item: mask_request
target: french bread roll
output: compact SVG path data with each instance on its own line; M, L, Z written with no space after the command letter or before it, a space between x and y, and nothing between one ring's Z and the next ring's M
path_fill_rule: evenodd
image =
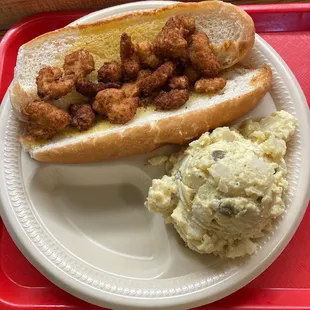
M35 159L43 162L76 163L92 162L122 157L151 151L164 144L170 143L175 144L184 144L197 137L206 131L226 124L245 114L254 107L266 93L271 85L271 69L267 66L257 69L250 69L237 65L222 74L228 79L225 89L220 93L210 96L199 94L192 94L188 102L178 110L158 112L151 107L140 109L132 121L124 125L115 125L106 120L102 121L86 132L81 133L69 129L47 142L39 144L22 136L21 141L24 148Z
M218 1L205 1L197 3L179 3L151 11L130 13L119 17L110 18L96 23L63 28L40 36L25 44L19 49L13 82L10 92L10 100L17 117L23 120L21 110L29 102L37 99L36 75L43 66L62 66L65 55L82 48L87 50L94 56L96 71L104 62L119 59L119 39L122 33L128 33L135 44L144 41L152 41L169 18L178 14L185 14L193 16L196 22L197 30L203 31L208 35L212 50L225 70L220 74L228 79L226 86L220 93L211 95L191 93L190 98L182 108L171 111L155 111L153 107L144 108L140 106L136 115L129 123L122 125L115 125L106 120L98 121L89 131L79 132L73 128L67 128L48 141L37 141L21 136L21 145L36 160L45 162L74 163L92 162L138 154L150 151L166 143L183 144L197 137L205 131L224 125L243 115L253 108L266 93L271 86L271 69L267 66L260 68L248 68L238 64L250 51L254 43L255 31L253 22L249 15L236 6ZM71 103L87 99L74 90L67 95L51 103L66 110ZM95 80L97 74L93 71L88 78Z

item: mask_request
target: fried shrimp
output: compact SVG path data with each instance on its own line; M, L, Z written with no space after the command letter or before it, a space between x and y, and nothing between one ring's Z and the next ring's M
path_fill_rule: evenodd
M110 122L116 124L124 124L131 120L134 116L136 112L139 102L139 98L136 97L132 98L126 98L124 92L118 89L105 89L107 90L100 91L97 95L93 104L93 109L100 114L105 115L109 118Z
M177 76L173 77L169 80L168 87L171 89L188 89L189 87L189 81L187 77L185 76Z
M148 76L152 74L153 71L149 69L146 69L139 71L137 79L137 81L141 81L142 80Z
M180 90L178 89L174 89L170 91L169 92L161 91L158 95L154 100L153 102L157 110L171 110L176 109L184 105L189 98L189 91L184 89Z
M184 15L177 15L168 19L168 20L165 25L165 27L183 29L183 35L185 38L192 34L196 31L196 27L194 18Z
M151 74L144 78L139 81L140 88L142 93L147 96L153 94L151 93L159 90L164 86L167 81L173 74L175 70L175 64L171 62L167 62L162 65L155 71Z
M121 100L119 104L115 104L108 106L107 111L107 115L111 123L118 124L124 124L128 122L135 116L139 102L139 98L135 97L133 98L126 98L122 100Z
M46 140L50 139L55 135L56 135L58 131L54 129L48 128L46 128L40 125L33 123L28 123L27 128L27 136L30 137L40 140Z
M69 93L72 89L74 85L74 80L69 78L63 78L63 74L60 68L48 66L41 69L38 74L36 78L37 89L37 93L39 97L45 100L55 100Z
M153 103L154 97L155 96L151 96L149 97L145 97L139 98L139 105L137 106L141 107L145 107L149 106Z
M154 54L154 47L152 43L150 42L145 41L136 45L136 48L138 56L142 65L155 69L159 67L163 62L159 57Z
M42 101L34 101L28 103L23 109L22 111L24 115L28 120L30 122L32 122L45 128L53 129L59 131L65 128L70 122L70 115L65 111L49 103Z
M184 71L184 75L188 78L189 82L189 83L193 85L201 76L201 73L197 70L190 64L188 64L185 69Z
M202 79L201 79L196 82L194 87L196 92L199 93L213 93L217 92L222 89L226 86L226 79L222 78L212 78L206 79L208 78L204 78Z
M138 97L140 94L140 88L138 84L139 83L124 83L121 88L126 98L127 97Z
M89 80L85 77L86 78L81 78L77 80L75 84L76 90L76 91L85 96L91 98L95 97L98 92L105 89L110 88L120 88L120 84L115 82L103 83L101 82L95 83Z
M177 59L186 59L187 37L191 34L195 32L195 21L193 18L182 15L178 15L170 18L166 23L155 39L154 48L154 53L158 56L166 58Z
M186 54L187 41L183 36L183 30L179 28L173 29L175 28L164 27L158 34L155 40L154 45L154 52L157 56L165 58L176 59L184 57Z
M209 40L206 34L202 32L197 32L191 36L191 38L188 50L188 55L191 62L195 69L199 70L205 77L214 77L218 75L221 69L221 64L211 50L209 44Z
M75 127L77 127L79 131L83 131L87 130L93 126L95 122L95 114L90 104L84 103L74 103L76 104L71 104L69 107L69 113L71 116L71 124Z
M111 88L104 90L103 90L99 92L96 96L92 106L95 111L102 115L106 115L107 111L107 108L109 105L118 104L121 100L125 98L124 94L123 93L120 89L116 89Z
M134 46L131 40L131 38L127 33L123 33L121 36L120 45L120 51L121 65L123 78L126 80L133 80L137 78L138 73L140 70L140 62Z
M66 77L70 77L76 80L77 79L87 76L90 73L95 70L95 65L94 60L91 54L86 50L81 49L73 52L65 56L63 68L64 70L64 74Z
M114 82L118 82L121 80L122 76L122 72L121 65L119 62L115 61L110 61L112 62L107 62L102 65L98 71L98 81L101 82L105 83Z

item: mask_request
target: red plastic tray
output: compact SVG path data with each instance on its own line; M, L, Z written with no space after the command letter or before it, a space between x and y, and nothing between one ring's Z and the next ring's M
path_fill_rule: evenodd
M253 310L264 309L274 310L283 309L289 310L304 309L310 309L310 208L308 208L301 225L288 246L273 264L261 275L245 287L237 292L213 304L198 308L215 310L230 309L249 309ZM53 309L94 310L99 308L81 301L58 288L41 275L23 256L12 241L0 219L0 310L26 309L49 310ZM310 104L310 3L303 4L267 5L250 5L242 7L254 18L257 32L270 43L288 64L296 76ZM42 33L62 27L74 20L90 12L88 11L77 11L73 12L63 12L41 13L26 19L7 32L0 44L0 102L13 76L13 72L18 47L25 42Z

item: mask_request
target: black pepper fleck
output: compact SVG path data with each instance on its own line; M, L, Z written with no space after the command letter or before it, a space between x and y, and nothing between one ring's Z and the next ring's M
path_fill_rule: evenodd
M231 217L232 216L236 214L236 211L233 205L227 204L223 205L225 204L220 203L219 207L215 210L219 213L223 215Z
M212 152L212 156L215 161L220 160L218 159L223 159L225 156L225 152L221 150L216 150Z

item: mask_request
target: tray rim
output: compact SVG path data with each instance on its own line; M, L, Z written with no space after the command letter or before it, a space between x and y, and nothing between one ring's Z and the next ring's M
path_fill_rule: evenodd
M50 13L39 13L34 15L28 19L32 19L35 15L40 15L40 18L45 18L45 15L50 15L51 17ZM87 13L92 12L94 11L74 11L74 13L79 12L85 12ZM261 6L275 6L273 5L258 5ZM310 3L308 4L307 2L309 10L310 12ZM59 12L52 12L56 14L54 15L58 15ZM249 5L245 5L244 7L249 7ZM68 12L64 12L63 11L64 15L67 15L64 13L68 13ZM28 23L26 22L27 23L22 23L23 25ZM254 10L254 12L259 12L255 10ZM293 6L296 7L296 5ZM252 5L255 6L257 5ZM278 10L277 13L279 12ZM251 4L250 6L252 6ZM20 22L19 24L21 24ZM1 42L2 44L2 41Z

